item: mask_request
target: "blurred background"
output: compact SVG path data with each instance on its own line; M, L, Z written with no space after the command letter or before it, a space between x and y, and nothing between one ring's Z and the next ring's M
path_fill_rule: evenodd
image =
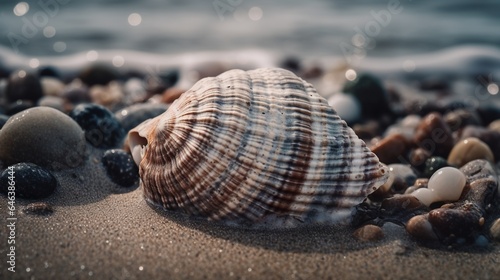
M142 1L122 0L49 0L21 1L1 0L0 5L0 62L9 65L27 64L34 69L44 64L69 65L102 60L110 61L117 67L133 66L138 64L169 65L184 64L207 60L236 61L241 64L251 64L247 68L274 65L288 59L288 63L311 62L328 67L340 61L352 68L364 68L369 70L410 73L431 69L443 71L472 71L474 75L494 71L500 63L499 1L493 0L420 1L402 0L372 0L368 1L324 0L307 1L291 0L266 1L262 0L146 0Z

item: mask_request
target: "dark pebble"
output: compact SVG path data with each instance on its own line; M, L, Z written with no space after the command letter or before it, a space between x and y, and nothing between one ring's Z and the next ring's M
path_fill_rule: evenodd
M90 103L91 99L89 91L87 87L82 85L81 87L72 87L64 91L62 97L71 103L77 105L83 103Z
M432 113L423 118L416 130L414 138L414 142L420 147L430 152L431 154L436 156L447 157L454 144L452 132L439 113Z
M448 113L444 115L444 119L445 121L452 131L456 131L468 125L476 125L480 126L481 124L481 120L479 116L474 112L475 111L459 109L461 110L456 110Z
M493 103L489 103L485 104L481 104L477 109L477 112L481 119L483 124L486 125L498 119L500 119L500 106L496 105Z
M70 113L70 117L76 121L85 132L85 136L88 142L95 147L102 148L112 148L120 145L125 135L125 131L120 123L111 111L100 105L94 104L80 104L73 109Z
M0 114L0 130L3 127L9 118L9 116L2 114Z
M6 112L7 115L11 116L27 109L34 107L34 105L32 101L26 100L18 100L8 105Z
M178 82L180 74L178 69L166 69L168 70L163 70L157 73L153 73L148 75L144 78L146 91L150 93L156 94L164 92L167 89L173 86Z
M101 63L97 63L89 66L82 70L79 75L80 80L88 86L99 85L107 85L110 81L116 80L120 78L120 76L116 69L109 65Z
M163 113L168 109L168 105L160 103L159 104L147 103L143 103L141 104L136 104L125 108L115 113L115 116L122 126L126 132L127 132L141 123L148 119L153 118Z
M113 182L121 186L125 187L129 187L135 185L139 180L139 171L137 166L130 155L123 150L117 149L113 149L105 152L102 158L102 162L105 168L108 175Z
M430 178L434 173L434 172L443 167L449 166L446 159L445 159L441 157L432 157L428 159L427 159L425 163L425 167L424 171L422 175L427 178Z
M0 192L6 194L11 190L7 189L13 180L15 187L15 196L21 198L35 199L47 197L53 193L58 183L55 177L46 169L32 163L20 163L13 165L4 170L0 176ZM15 177L11 181L9 177Z
M43 92L41 84L39 78L35 74L23 70L19 70L11 74L8 80L6 91L6 97L9 102L13 102L19 100L27 100L31 101L35 103L43 96Z
M388 94L379 79L369 74L360 74L356 80L347 82L344 86L342 92L354 95L360 102L362 109L362 113L363 117L372 118L378 118L384 115L392 113L391 108L389 106Z
M38 68L38 75L41 77L48 77L61 78L61 76L58 69L52 66L43 66Z
M53 207L49 204L45 202L34 202L36 203L31 203L26 206L23 210L24 214L41 215L49 215L53 213L54 212Z

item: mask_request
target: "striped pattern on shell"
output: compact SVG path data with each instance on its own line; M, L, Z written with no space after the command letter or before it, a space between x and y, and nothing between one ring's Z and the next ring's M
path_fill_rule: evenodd
M140 174L145 198L150 202L172 210L180 210L189 214L227 222L234 225L250 226L263 223L266 227L294 227L301 224L318 223L330 223L349 213L351 207L361 202L366 196L386 181L387 172L378 159L354 133L310 84L285 69L266 69L248 71L232 70L215 77L202 79L175 101L165 113L138 126L129 132L129 144L137 163L140 161Z

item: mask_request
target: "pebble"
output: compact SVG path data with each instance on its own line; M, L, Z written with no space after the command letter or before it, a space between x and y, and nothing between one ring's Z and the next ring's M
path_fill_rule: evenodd
M9 118L9 116L2 114L0 114L0 130L3 127Z
M109 107L111 107L123 101L124 97L123 91L119 83L115 81L113 81L104 86L100 85L95 85L89 88L89 92L92 102Z
M25 163L23 162L10 166L1 173L0 178L0 190L3 194L7 194L9 191L8 187L11 180L9 178L13 175L15 179L15 197L20 198L34 199L47 197L54 192L58 184L56 178L46 169L32 163Z
M500 132L492 130L487 129L483 127L475 126L467 126L457 135L460 140L463 140L470 137L475 137L482 141L489 146L493 154L495 159L500 159Z
M439 113L431 113L424 117L419 125L416 130L414 138L414 142L420 147L425 149L433 155L437 156L446 157L453 146L454 142L451 130L445 122L442 117Z
M438 238L434 232L432 224L428 220L428 214L423 214L421 215L417 215L410 219L406 225L406 229L409 234L415 238L421 241L428 241L437 240Z
M94 104L80 104L73 109L70 113L70 117L76 121L85 132L85 137L92 146L99 148L109 148L118 147L122 142L125 136L125 131L120 123L111 111L100 105Z
M500 119L499 119L497 120L496 120L492 122L488 125L488 129L492 131L499 132L500 134Z
M493 223L491 227L490 228L490 234L493 240L497 242L500 242L500 218L497 218Z
M76 122L60 111L47 107L36 107L21 112L11 117L0 131L0 159L7 164L12 164L20 162L31 162L50 169L54 170L77 167L85 161L86 157L86 145L83 131Z
M119 79L120 75L115 68L107 64L101 63L97 63L88 66L81 71L78 76L81 81L85 84L90 87L96 85L102 85L102 86L106 85L112 81Z
M478 114L473 111L469 110L461 109L460 109L450 112L443 116L445 121L452 131L456 131L468 125L476 125L480 126L481 124L481 120Z
M414 183L414 185L406 189L406 190L404 194L410 194L414 192L416 190L422 188L426 188L428 187L428 183L429 179L427 178L418 178Z
M66 100L75 105L77 105L83 103L90 103L91 99L89 91L87 87L79 82L79 80L76 80L66 87L64 92L62 93L62 97Z
M38 106L44 106L53 108L63 112L65 112L65 103L63 99L59 97L55 96L43 96L38 102Z
M448 157L448 163L455 166L460 167L469 162L476 159L484 159L494 163L494 157L492 152L490 148L485 143L478 139L474 137L470 137L460 141L453 148L450 153Z
M402 161L403 156L407 150L408 146L406 139L403 135L399 134L393 134L387 137L386 137L374 145L371 149L373 153L375 153L381 162L387 164L403 162Z
M11 116L16 114L20 112L28 109L34 107L34 103L32 101L28 100L18 100L14 102L13 102L7 107L6 114Z
M428 184L428 188L421 188L413 192L412 195L416 197L424 204L428 206L435 202L442 201L457 201L460 197L467 181L465 175L458 169L451 167L445 167L436 171L429 180Z
M64 92L65 86L59 79L51 77L42 77L40 80L44 96L62 96L63 92Z
M409 154L409 160L412 166L417 169L417 170L422 171L424 170L426 161L431 157L431 153L428 151L422 148L416 148L412 150L411 150Z
M153 104L155 103L140 103L125 108L115 113L115 118L119 121L126 132L127 132L138 125L144 121L148 119L153 118L163 113L168 109L168 105L161 103Z
M43 96L43 92L41 84L38 77L34 74L30 72L24 70L20 70L12 73L9 77L7 86L6 91L6 97L9 102L13 102L19 100L28 100L34 103Z
M113 149L105 152L102 158L102 162L105 168L108 175L113 182L121 186L125 187L129 187L135 185L139 180L139 170L137 166L130 155L123 150L117 149Z
M154 94L158 94L163 92L169 88L175 85L179 80L180 74L178 69L167 69L165 70L160 70L159 72L151 73L145 77L145 88L147 92ZM200 73L204 71L202 71L195 74L200 77L216 76L221 73L209 75L211 73Z
M353 95L349 95L342 93L338 93L331 96L328 100L328 104L336 111L338 115L350 125L354 124L360 119L361 115L361 107L360 103Z
M373 75L367 73L358 75L358 78L353 81L348 81L344 86L342 92L352 95L357 98L360 103L362 116L368 118L378 118L385 114L391 114L392 111L389 105L388 95L381 81Z
M36 203L31 203L26 206L22 211L26 214L38 215L42 216L47 215L51 215L54 211L53 207L48 203L46 202L34 202Z
M363 226L354 231L353 235L356 239L360 241L367 242L367 241L372 242L380 240L384 238L384 234L382 230L379 226L369 224L364 226Z
M431 157L426 160L425 165L424 171L422 174L424 177L429 178L434 174L437 170L447 166L449 166L447 160L441 157Z
M147 95L147 93L143 83L142 79L138 78L129 78L123 87L125 103L128 104L132 104L136 103L141 102L146 99Z
M392 134L400 134L404 136L409 142L413 139L415 132L416 128L417 128L421 121L421 117L417 115L409 115L397 123L388 127L384 134L385 136L386 137Z

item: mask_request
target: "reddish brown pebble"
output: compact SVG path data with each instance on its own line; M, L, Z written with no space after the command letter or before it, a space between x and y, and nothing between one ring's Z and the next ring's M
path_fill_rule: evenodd
M417 168L423 168L426 161L431 157L431 153L428 151L422 148L416 148L410 152L409 158L411 165Z
M175 88L170 88L166 90L163 92L161 102L164 103L168 104L173 102L182 95L185 91L184 89L173 87Z
M383 232L381 228L375 225L371 225L369 224L355 230L353 234L353 237L360 241L365 241L363 242L370 241L376 241L381 240L384 236Z
M431 113L426 116L421 122L419 126L417 127L414 139L414 142L420 147L428 151L433 155L441 156L446 157L454 145L454 141L451 130L445 122L442 117L439 113Z
M484 159L494 163L494 158L493 154L491 150L485 143L478 139L474 137L470 137L461 141L457 143L451 151L449 155L447 160L449 164L454 165L460 167L469 162L476 159Z
M406 152L408 145L406 140L404 136L400 134L393 134L386 137L377 143L372 147L372 152L375 153L381 162L386 164L397 163L401 162L402 155Z

